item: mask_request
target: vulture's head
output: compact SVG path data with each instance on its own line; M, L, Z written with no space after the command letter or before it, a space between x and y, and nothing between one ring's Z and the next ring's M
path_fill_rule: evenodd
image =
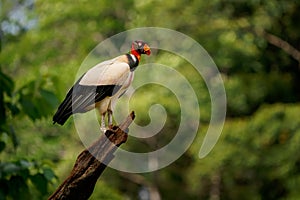
M151 54L151 50L148 44L140 40L136 40L138 41L134 41L132 44L131 51L131 53L135 55L137 54L141 55L142 54L150 55Z

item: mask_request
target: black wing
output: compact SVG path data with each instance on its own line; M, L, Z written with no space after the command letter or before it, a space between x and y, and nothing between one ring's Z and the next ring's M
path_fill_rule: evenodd
M57 123L61 125L63 125L65 122L72 114L86 112L86 108L104 99L105 97L114 95L121 87L121 85L105 85L95 86L87 85L89 86L81 85L79 83L81 79L81 77L71 89L70 89L65 98L58 108L58 109L54 116L53 117L53 124Z

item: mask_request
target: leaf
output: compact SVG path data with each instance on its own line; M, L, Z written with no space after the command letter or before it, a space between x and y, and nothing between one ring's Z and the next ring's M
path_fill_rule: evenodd
M54 94L50 91L46 90L42 88L43 85L39 83L36 83L33 81L23 86L20 90L21 97L20 98L20 102L23 112L30 117L33 121L49 115L53 113L53 108L55 108L58 103L58 100Z
M56 177L52 169L48 168L44 168L43 170L43 174L45 178L49 181L52 181L55 177L56 179Z
M51 92L40 88L38 91L38 95L37 96L34 100L36 102L36 106L40 114L40 117L45 117L53 113L53 110L58 103L58 101L53 93Z
M14 128L12 125L10 125L8 131L9 134L13 143L14 148L16 149L18 147L19 143L19 141Z
M39 173L37 174L36 174L30 177L30 179L34 185L41 194L46 194L47 192L47 180L43 174Z
M19 161L20 166L23 168L29 168L34 165L33 164L33 163L23 159Z
M1 166L2 169L1 170L3 173L5 177L5 175L9 175L16 174L18 171L19 173L20 168L19 166L13 163L2 163Z
M20 113L20 109L17 107L18 106L10 102L4 102L6 103L6 107L11 111L12 115L16 115Z
M41 96L42 96L44 101L45 101L53 108L55 108L59 102L56 96L53 92L47 90L41 89L40 92Z
M35 104L34 103L32 96L26 95L21 95L20 102L23 112L30 117L33 121L41 117L40 116L40 115L37 109Z
M14 148L15 148L19 145L19 141L13 126L8 124L3 124L5 125L0 126L0 131L4 132L9 136L12 141Z
M8 76L5 74L0 70L0 91L3 91L6 92L10 97L14 88L14 83L12 79Z

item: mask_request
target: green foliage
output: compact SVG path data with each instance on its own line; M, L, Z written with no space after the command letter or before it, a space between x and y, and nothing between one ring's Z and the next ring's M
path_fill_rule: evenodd
M0 116L0 125L1 125L5 124L6 120L6 106L7 108L9 104L6 103L4 97L6 96L4 95L11 96L12 94L12 92L14 88L14 83L10 77L5 74L1 71L0 72L0 109L1 107ZM12 107L11 105L10 107Z
M56 107L57 103L58 105L58 100L54 94L54 93L48 90L44 89L42 84L36 81L31 81L31 82L25 85L18 91L20 95L20 103L23 113L24 113L29 116L32 120L40 119L43 117L50 115Z
M251 114L262 104L266 103L283 102L293 102L297 100L297 96L291 95L293 92L293 80L292 75L288 73L284 74L280 74L279 72L271 72L269 73L251 74L242 73L238 75L234 75L229 77L228 81L225 82L225 86L227 94L228 116L243 116Z
M18 90L15 91L14 86L14 81L7 75L0 71L0 80L1 84L0 91L0 105L1 109L0 128L0 134L6 134L11 137L14 147L17 147L18 143L15 130L13 124L14 124L13 120L15 119L17 115L25 115L29 117L33 120L40 119L49 116L53 111L58 102L57 98L54 93L44 88L44 84L36 81L31 81L30 83L26 84ZM5 149L5 142L0 139L0 152Z
M10 138L15 149L19 146L19 142L17 134L13 125L13 120L16 119L17 115L24 114L28 116L33 120L39 119L43 117L49 116L57 102L56 96L51 92L42 88L41 85L35 87L36 85L34 81L26 85L16 92L14 89L14 81L8 76L1 71L0 72L0 80L1 84L0 91L0 95L1 99L0 104L1 109L0 132L0 153L5 150L9 143L6 136ZM1 199L5 199L9 197L13 199L32 199L32 193L30 183L36 187L37 197L41 197L49 193L48 188L49 183L53 182L53 179L56 178L53 171L48 167L44 167L35 162L31 162L21 159L14 162L6 162L0 161L0 195Z
M53 172L49 167L43 166L34 161L31 162L26 160L19 160L15 162L0 162L0 195L1 199L5 199L5 197L9 197L13 199L32 199L32 192L29 186L31 184L35 186L36 192L38 190L37 197L41 197L48 194L48 184L52 182L56 177Z
M15 91L14 88L14 81L7 75L0 71L0 80L1 84L0 91L0 95L1 99L0 104L1 109L0 128L0 153L5 150L8 144L7 135L11 140L14 148L16 149L19 144L18 136L13 125L16 122L12 121L17 118L17 115L23 114L30 117L33 120L48 116L52 111L57 103L57 97L51 92L42 88L41 85L36 86L34 81L26 85L19 90ZM9 197L13 199L32 199L32 194L30 184L34 185L36 187L37 197L41 197L49 193L48 188L48 184L52 182L55 177L54 173L51 168L41 166L36 162L31 162L21 159L14 162L9 162L0 161L0 195L1 199L5 199Z
M235 199L246 198L245 194L251 193L250 199L265 199L290 198L295 198L298 194L294 192L298 186L299 182L299 157L297 152L299 152L300 128L300 121L297 116L300 110L300 105L287 105L280 104L264 106L260 109L252 117L228 121L226 124L221 138L210 156L202 160L197 160L197 164L192 167L192 171L193 177L188 177L188 181L193 185L193 190L197 190L205 185L205 182L212 184L211 180L207 180L207 177L211 177L218 176L221 180L219 188L224 188L220 198L229 199ZM191 151L198 151L197 146ZM206 195L203 190L201 195ZM198 178L194 179L196 173Z
M15 81L7 72L4 72L3 68L9 66L5 60L8 61L9 57L8 57L0 64L0 153L5 155L5 151L10 149L8 137L10 138L15 151L20 143L15 129L16 121L19 116L23 117L28 116L33 120L40 119L43 117L47 117L52 112L58 101L53 92L44 88L45 84L34 80L19 89L17 89ZM0 159L0 199L33 199L33 193L36 193L36 199L40 198L49 193L48 188L49 183L53 182L53 179L56 178L53 171L49 167L45 167L35 162L30 162L23 158L5 160ZM8 40L14 41L17 34L20 34L24 32L13 32L14 38L7 35L5 42L2 34L9 34L10 32L1 31L1 46L0 51L2 56L4 52L2 44L7 41ZM8 21L12 18L14 9L23 9L20 7L7 6L9 7L6 7L13 10L7 10ZM8 26L14 27L14 22L3 21L3 23L12 23ZM35 192L32 191L31 185L35 186ZM6 19L5 16L1 15L1 19Z

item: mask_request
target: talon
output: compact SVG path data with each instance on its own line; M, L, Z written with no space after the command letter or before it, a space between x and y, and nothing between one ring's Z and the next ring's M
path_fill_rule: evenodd
M113 114L112 110L108 109L107 111L108 117L108 126L111 127L112 127L112 112Z
M108 129L112 129L110 130L114 129L114 128L113 124L109 124L111 125L108 125Z
M101 129L100 127L101 132L105 133L106 132L105 121L105 113L101 115L101 125L100 123Z
M103 134L104 133L108 130L104 127L101 127L100 130Z

